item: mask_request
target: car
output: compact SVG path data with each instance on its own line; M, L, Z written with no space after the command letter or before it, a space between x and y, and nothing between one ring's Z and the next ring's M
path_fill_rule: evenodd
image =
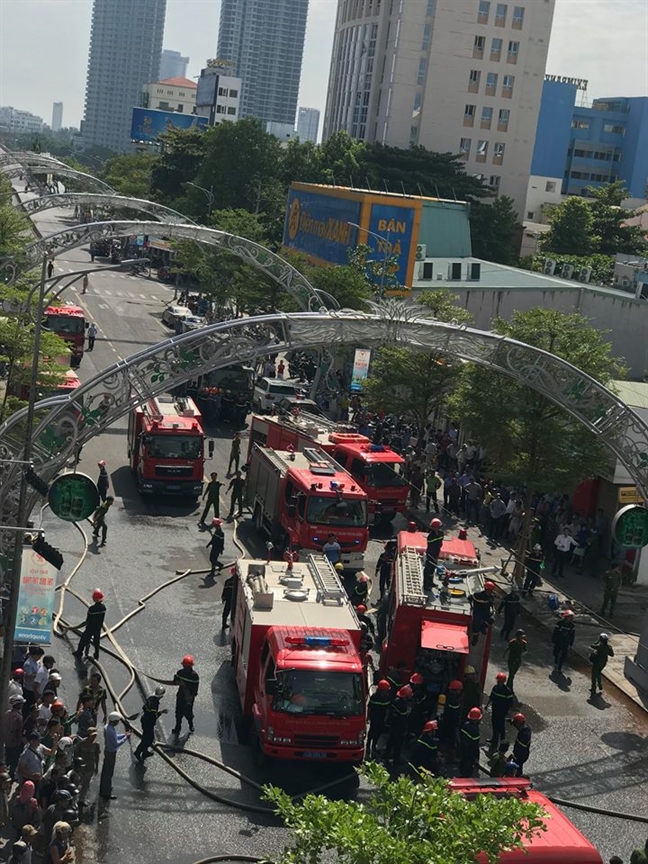
M201 327L205 326L205 320L203 317L191 314L179 319L176 325L176 330L178 333L182 333L201 328Z
M296 385L292 383L277 379L259 376L257 379L254 387L253 400L253 410L259 413L270 411L277 401L283 397L296 396L297 390Z
M192 314L190 309L187 307L176 305L169 305L164 310L162 314L162 322L169 327L175 329L178 321L183 318Z
M285 396L277 400L276 405L277 412L280 414L293 414L297 412L306 412L311 415L322 417L326 416L316 402L309 398L302 397L297 394L294 396Z

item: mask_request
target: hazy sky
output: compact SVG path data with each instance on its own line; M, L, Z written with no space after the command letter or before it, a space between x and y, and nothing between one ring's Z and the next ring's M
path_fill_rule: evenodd
M0 0L0 105L9 105L38 114L51 123L52 101L64 101L64 125L78 125L82 116L92 0ZM552 74L589 79L588 99L604 96L648 96L648 0L557 0L547 71ZM216 56L220 0L168 0L164 46L190 57L189 76L197 76L206 59ZM333 30L337 0L310 0L310 6L299 104L324 110ZM422 3L426 0L405 0Z

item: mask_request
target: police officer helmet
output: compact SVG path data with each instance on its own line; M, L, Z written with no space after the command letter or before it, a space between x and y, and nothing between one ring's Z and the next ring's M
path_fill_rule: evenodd
M542 551L542 547L541 544L537 543L533 545L533 551L536 552Z
M122 720L122 717L120 713L116 711L112 711L114 712L110 712L108 719L110 723L115 723Z
M154 695L159 698L163 697L164 696L166 692L166 688L164 686L160 685L155 688Z
M70 792L66 789L59 789L55 795L55 801L61 801L72 802L72 796Z
M599 637L600 640L606 642L609 640L609 635L606 633L601 633Z

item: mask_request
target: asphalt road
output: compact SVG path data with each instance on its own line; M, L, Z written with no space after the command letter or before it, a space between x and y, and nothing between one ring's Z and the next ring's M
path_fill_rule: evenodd
M530 645L529 659L516 679L516 688L535 734L527 771L542 791L581 803L648 816L648 751L646 714L624 698L609 692L596 704L588 703L589 680L584 669L574 669L570 679L553 680L547 635L527 620ZM119 754L115 782L116 800L80 834L81 842L100 864L127 861L131 864L153 864L163 859L179 864L188 864L208 855L242 852L267 856L277 852L288 835L272 817L246 813L212 801L191 788L159 758L148 760L146 769L132 766L127 746ZM186 652L194 654L201 682L196 715L196 731L186 746L217 758L252 778L283 783L292 791L301 791L333 777L302 766L259 776L248 747L239 740L240 713L229 662L229 646L220 629L220 578L214 586L197 573L161 589L115 634L121 647L141 673L169 680ZM92 547L71 586L86 598L97 585L106 593L109 626L140 606L140 599L181 571L207 569L207 533L196 524L200 509L180 502L157 504L137 494L127 465L125 420L86 445L79 468L95 478L97 459L106 459L116 502L109 515L108 545L102 550ZM160 321L163 304L173 293L155 281L100 271L90 277L90 289L84 297L72 294L101 330L93 353L85 355L79 374L84 381L104 367L170 334ZM569 817L599 849L605 861L614 853L628 861L630 850L646 840L648 825L568 810ZM259 803L255 792L233 777L187 755L177 755L177 762L210 791L242 803ZM62 581L83 552L83 537L72 527L43 512L48 541L60 547L65 556ZM82 683L81 669L75 666L68 643L57 639L54 649L69 704ZM217 441L214 459L206 470L218 470L223 480L233 428L221 427L208 430ZM90 263L87 251L75 250L57 259L57 273ZM250 554L262 554L262 543L244 519L238 535ZM120 663L102 656L108 675L120 690L128 679ZM85 613L80 604L68 595L64 615L66 621L79 622ZM372 539L367 556L368 571L372 574L384 537ZM129 714L141 709L142 696L132 689L123 701ZM171 693L165 700L172 713L162 718L159 729L166 740L173 725ZM225 561L234 559L233 526L226 526ZM58 223L50 211L39 223L43 234L55 230ZM491 680L498 669L502 649L495 638ZM338 794L354 795L355 787L346 786Z

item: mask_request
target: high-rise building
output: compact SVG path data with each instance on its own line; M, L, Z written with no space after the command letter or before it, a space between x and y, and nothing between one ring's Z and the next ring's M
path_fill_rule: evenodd
M81 136L84 146L103 146L120 153L129 149L132 108L139 105L143 87L146 83L158 80L167 0L137 0L136 5L130 0L94 0L86 85L85 114L81 127Z
M53 102L52 119L52 123L51 125L52 131L57 132L61 130L63 123L63 102Z
M189 62L189 57L184 57L178 51L167 49L162 49L159 77L161 81L170 78L186 78L187 70Z
M308 6L308 0L222 0L218 41L218 59L232 63L232 74L243 81L241 117L256 117L266 121L294 126L300 80Z
M41 117L34 115L30 112L16 109L11 106L0 107L0 128L15 134L26 133L38 133L42 132L44 122Z
M318 134L320 117L320 111L314 108L300 107L298 112L297 133L301 141L307 141L316 142Z
M490 0L339 0L324 126L324 138L343 128L356 139L407 148L414 143L433 151L457 153L463 159L467 173L482 177L495 193L512 196L519 214L523 213L530 170L555 0L520 0L516 3L501 3Z

